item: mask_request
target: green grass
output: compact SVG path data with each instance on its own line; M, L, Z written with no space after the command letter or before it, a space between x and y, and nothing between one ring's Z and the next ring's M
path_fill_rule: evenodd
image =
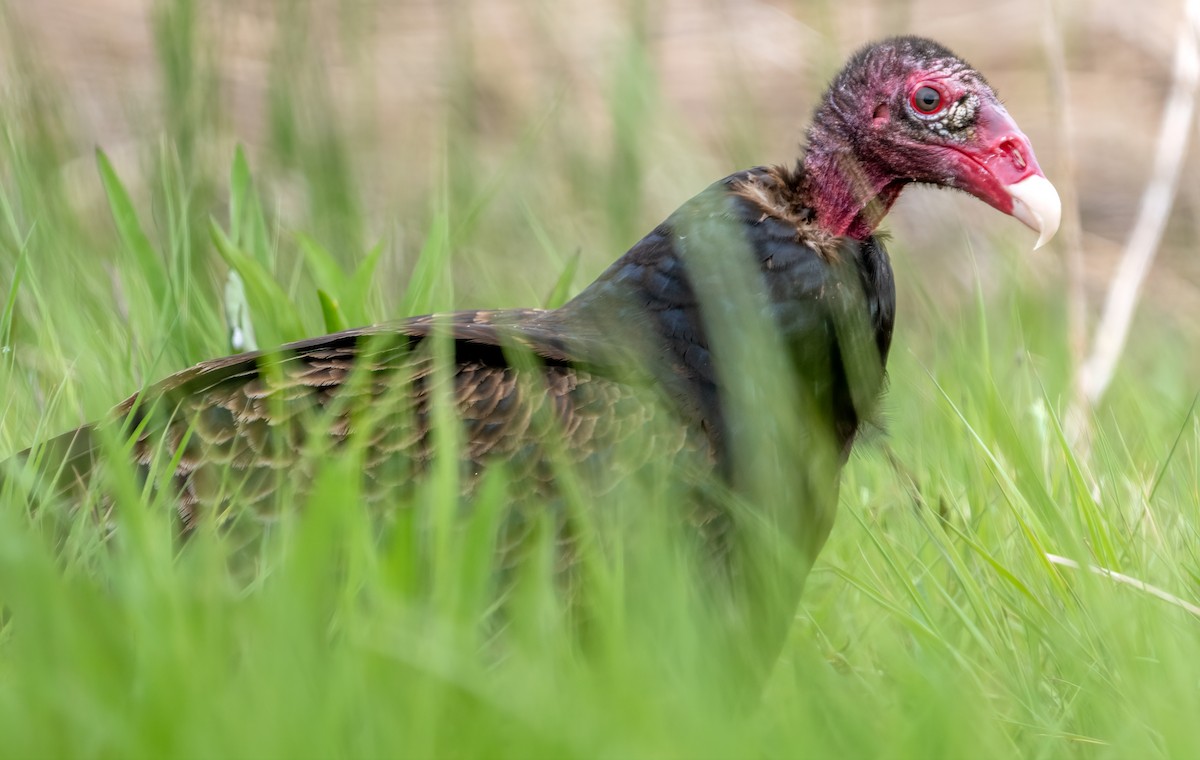
M844 474L838 523L815 568L761 702L731 706L740 652L712 649L686 568L651 536L595 570L601 594L590 653L581 655L535 562L519 582L501 652L472 624L490 589L490 527L508 494L502 474L485 484L464 526L394 531L382 542L370 517L356 508L352 457L330 463L304 509L288 513L263 546L252 582L229 571L233 540L203 531L180 552L168 509L124 482L117 537L102 547L84 520L65 542L55 544L14 493L0 504L0 753L9 757L996 757L1200 757L1200 619L1136 587L1047 561L1048 552L1123 573L1194 602L1200 599L1200 424L1194 414L1197 362L1178 347L1190 337L1147 321L1098 417L1092 452L1082 461L1059 430L1070 373L1059 288L1036 280L1025 262L1022 239L990 241L988 293L953 308L925 286L921 252L891 244L903 293L884 432L859 444ZM185 2L162 5L155 25L165 86L161 131L130 160L112 161L72 135L70 104L56 101L42 64L20 45L10 46L22 73L1 106L0 309L0 455L100 415L130 392L177 368L231 351L225 324L227 271L239 272L258 342L263 346L339 327L452 307L557 304L687 196L734 167L706 155L658 98L642 18L610 62L606 104L612 142L594 146L571 129L570 85L520 118L503 140L485 134L471 50L460 48L435 153L394 158L406 185L380 203L373 190L380 177L331 103L318 60L301 54L314 29L295 21L274 55L268 137L245 154L211 149L226 126L197 8ZM453 510L452 467L418 496L435 522ZM733 120L729 142L753 155L753 123ZM306 188L301 210L288 214L281 199L294 184ZM968 241L948 232L942 244L966 251ZM353 34L356 17L347 9L339 34Z

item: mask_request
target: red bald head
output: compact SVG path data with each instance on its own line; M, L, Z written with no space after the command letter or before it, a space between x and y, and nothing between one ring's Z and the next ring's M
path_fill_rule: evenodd
M871 233L906 183L919 182L964 190L1040 232L1038 247L1057 230L1060 211L1057 195L1038 165L1032 147L981 75L943 46L917 37L889 39L858 52L834 80L815 116L804 161L819 224L832 233L862 238Z

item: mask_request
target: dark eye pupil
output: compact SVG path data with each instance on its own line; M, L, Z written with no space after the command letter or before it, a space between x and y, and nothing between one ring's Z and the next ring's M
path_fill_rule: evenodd
M914 102L918 109L926 113L930 113L936 110L940 104L940 94L933 88L926 86L918 89L914 95Z

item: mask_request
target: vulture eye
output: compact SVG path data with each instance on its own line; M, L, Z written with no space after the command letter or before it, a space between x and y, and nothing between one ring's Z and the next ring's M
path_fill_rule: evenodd
M942 108L942 97L939 91L927 85L918 88L912 93L911 100L912 106L919 112L923 114L933 114Z

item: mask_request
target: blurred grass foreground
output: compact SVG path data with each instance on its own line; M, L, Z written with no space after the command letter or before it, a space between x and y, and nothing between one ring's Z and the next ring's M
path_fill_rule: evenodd
M84 523L53 539L11 491L0 506L0 754L12 757L1200 757L1200 620L1185 603L1200 600L1200 427L1194 413L1198 382L1194 183L1185 177L1131 346L1103 403L1091 412L1086 450L1063 431L1074 371L1064 272L1054 250L1029 256L1026 232L972 201L911 191L889 218L901 301L884 430L857 447L843 478L838 523L816 566L760 701L731 699L742 652L713 649L683 561L651 542L600 568L585 657L538 574L516 583L500 646L473 623L488 604L487 506L503 498L504 482L484 484L472 519L428 546L401 530L382 543L333 462L302 510L286 512L246 573L229 562L244 546L203 530L181 550L166 506L135 490L125 495L115 536L107 543ZM736 168L790 160L814 99L850 50L882 35L912 31L940 39L985 72L1031 137L1050 176L1069 141L1086 264L1084 293L1098 295L1135 213L1154 130L1135 130L1115 89L1162 101L1178 9L1139 9L1139 25L1112 24L1110 3L873 2L351 2L198 3L191 0L9 3L4 7L0 166L0 457L103 414L128 394L173 371L231 351L229 314L262 345L434 310L560 304L685 199ZM1057 92L1043 44L1051 5L1071 92ZM456 508L435 480L422 504ZM243 272L243 297L226 290L231 264Z

